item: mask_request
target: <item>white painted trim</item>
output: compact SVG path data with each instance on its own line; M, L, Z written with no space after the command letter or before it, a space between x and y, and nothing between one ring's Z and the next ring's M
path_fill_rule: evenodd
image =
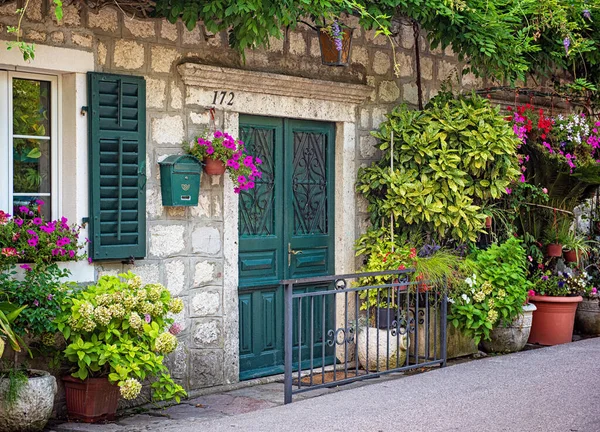
M94 58L93 53L84 51L66 48L50 46L36 43L35 50L35 58L30 63L24 60L19 50L14 49L9 51L3 49L0 61L0 69L4 69L33 72L38 72L41 70L52 73L67 73L71 72L80 73L84 73L94 70Z
M62 270L66 269L71 273L70 277L60 279L64 282L69 281L79 283L91 283L95 282L95 270L94 266L89 264L85 259L80 261L72 261L56 262L57 266ZM25 270L18 265L13 269L16 273L15 277L19 280L24 280ZM36 265L30 262L30 264L33 268Z
M0 161L6 161L0 165L0 209L8 213L12 213L12 209L10 207L10 198L8 193L9 189L9 171L7 166L10 155L9 144L9 131L8 127L0 126ZM0 125L8 125L8 72L0 70Z

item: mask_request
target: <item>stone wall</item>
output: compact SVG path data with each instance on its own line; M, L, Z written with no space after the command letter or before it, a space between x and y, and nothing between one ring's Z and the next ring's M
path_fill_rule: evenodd
M207 111L186 105L185 89L176 69L177 65L189 59L206 64L285 74L343 82L368 84L374 88L369 100L361 106L356 114L356 168L379 157L369 132L385 119L385 114L400 101L415 107L417 102L417 88L415 82L414 42L412 27L401 27L395 59L401 65L398 78L394 75L391 46L387 40L359 28L354 18L345 21L355 28L351 67L334 68L321 65L318 38L314 31L300 24L297 31L288 31L284 40L272 40L269 48L246 52L245 62L237 52L228 48L226 34L210 34L200 25L190 33L181 23L171 24L164 20L140 20L125 16L118 9L106 8L97 13L87 11L76 3L65 2L63 21L58 23L49 8L48 0L31 0L23 28L25 41L94 52L96 71L142 75L147 79L147 177L148 257L130 266L117 263L97 264L97 275L114 274L131 268L147 282L161 281L175 296L183 298L187 308L176 318L183 327L180 346L169 359L173 376L189 390L230 383L237 381L237 363L226 359L236 358L237 354L236 333L231 326L224 325L224 309L223 178L203 176L199 206L191 208L164 208L161 203L158 162L169 154L180 153L182 142L189 140L208 126L209 116ZM457 59L451 50L430 50L421 36L421 63L425 101L436 94L442 82L457 71ZM16 2L0 5L0 38L7 38L6 25L16 25ZM356 233L366 230L366 204L359 200ZM481 85L472 76L462 77L464 86ZM52 69L52 64L40 64L33 61L31 67ZM216 124L223 127L223 114L217 111Z

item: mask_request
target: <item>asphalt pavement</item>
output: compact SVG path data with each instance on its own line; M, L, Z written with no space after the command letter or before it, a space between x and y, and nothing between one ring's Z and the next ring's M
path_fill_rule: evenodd
M497 431L524 432L534 431L555 432L600 432L600 337L563 345L484 359L456 365L396 380L392 380L337 392L276 407L196 423L188 420L173 421L160 425L161 432L282 431L288 432L331 431L428 431L492 432Z

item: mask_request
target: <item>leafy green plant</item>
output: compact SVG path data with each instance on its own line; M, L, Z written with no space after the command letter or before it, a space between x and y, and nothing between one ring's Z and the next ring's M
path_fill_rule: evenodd
M15 352L20 352L22 347L25 345L22 339L13 328L13 324L23 310L27 307L26 305L19 307L7 301L2 288L5 284L5 280L7 277L4 273L0 273L0 299L3 299L0 303L0 358L2 355L5 348L6 341Z
M483 339L489 340L491 330L498 325L509 323L521 312L521 307L525 303L530 284L527 278L527 259L520 240L512 238L499 245L494 243L489 249L476 252L467 259L474 270L474 274L465 280L464 284L452 293L451 304L448 317L449 321L467 335L472 336L477 344Z
M450 237L462 242L476 240L477 236L483 229L487 215L484 210L487 203L504 195L509 184L520 176L517 157L517 148L520 142L497 108L493 108L487 100L477 96L454 99L441 96L439 100L434 100L424 111L412 111L403 106L395 108L388 118L373 135L380 140L379 148L384 155L380 161L360 170L358 176L357 189L367 200L372 222L376 224L383 218L387 221L393 214L398 232L438 233L438 241ZM394 170L390 166L391 132L394 132Z
M568 251L575 251L579 257L584 257L588 256L591 250L592 246L592 242L582 235L577 233L573 230L570 230L563 240L563 250Z
M532 278L533 284L533 290L532 295L557 296L567 296L576 294L579 292L579 288L572 284L567 283L570 276L567 272L553 272L549 270L537 272Z
M22 370L14 368L9 368L4 372L0 369L0 379L7 379L9 384L5 387L5 391L0 396L0 400L3 401L5 408L9 408L15 404L19 397L20 392L28 382L28 375Z
M177 347L176 335L181 329L178 324L173 324L173 319L168 317L168 313L180 313L184 303L179 299L172 299L168 290L160 284L150 284L143 286L139 277L130 272L119 277L105 276L99 279L96 285L91 285L79 291L64 301L61 314L57 320L57 326L67 342L65 357L75 367L72 376L84 380L89 377L108 377L109 382L119 384L121 395L126 399L134 399L138 397L144 381L154 379L151 385L153 400L167 400L174 399L178 402L186 394L183 388L174 382L163 362L165 356Z

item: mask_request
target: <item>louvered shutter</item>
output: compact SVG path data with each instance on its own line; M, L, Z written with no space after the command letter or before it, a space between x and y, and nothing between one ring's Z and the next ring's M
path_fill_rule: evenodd
M146 256L145 165L146 141L146 107L145 80L141 77L96 73L88 73L88 94L90 185L90 226L91 242L89 255L95 260L142 258Z

